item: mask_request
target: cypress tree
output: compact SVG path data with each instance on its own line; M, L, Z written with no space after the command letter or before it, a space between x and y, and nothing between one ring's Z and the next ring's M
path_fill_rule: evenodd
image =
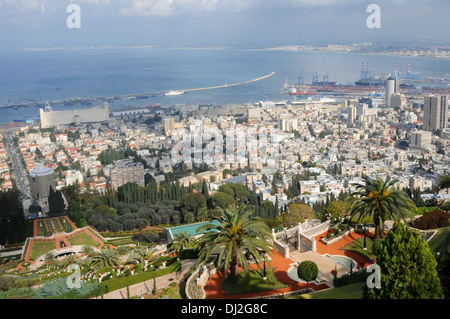
M279 210L278 206L279 204L278 200L278 196L276 196L276 200L274 206L274 212L275 216L278 216L279 214Z
M207 201L208 201L210 197L209 194L208 186L206 180L203 180L202 187L202 193Z
M411 229L398 221L397 221L392 229L381 242L377 251L377 262L381 277L381 288L365 288L365 297L372 299L443 299L443 293L437 271L437 262L431 251L427 242L421 237L419 232Z

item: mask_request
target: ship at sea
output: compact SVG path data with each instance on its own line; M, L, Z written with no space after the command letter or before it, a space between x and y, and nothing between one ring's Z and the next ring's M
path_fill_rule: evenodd
M164 94L167 96L171 96L184 94L186 92L184 91L170 91Z
M385 80L380 78L372 78L368 79L362 79L358 81L355 82L355 85L358 86L384 86L385 82Z
M17 123L19 122L34 123L34 121L39 120L40 118L40 116L28 116L18 119L17 119L12 120Z
M316 92L312 91L300 91L298 90L294 87L292 87L289 92L290 95L298 95L307 96L311 96L316 94Z

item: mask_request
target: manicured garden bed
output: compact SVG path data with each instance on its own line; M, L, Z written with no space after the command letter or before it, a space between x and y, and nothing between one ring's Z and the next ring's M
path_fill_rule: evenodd
M73 246L79 245L86 246L92 246L96 247L100 246L100 244L85 232L80 232L80 233L72 237L67 238L68 242Z
M30 256L30 260L34 260L41 256L42 255L48 252L56 249L56 243L53 241L47 241L43 242L35 241L34 240Z

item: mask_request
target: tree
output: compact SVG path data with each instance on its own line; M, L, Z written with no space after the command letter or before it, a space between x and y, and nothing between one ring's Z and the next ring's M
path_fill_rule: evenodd
M203 221L207 220L208 216L208 209L205 207L201 207L197 212L197 213L196 217L197 221Z
M194 236L187 234L188 233L184 231L177 234L175 234L174 239L166 246L169 250L177 253L186 248L192 248L195 242Z
M388 177L384 181L378 177L374 179L364 175L364 184L354 184L357 190L351 194L350 201L350 214L352 218L358 216L357 224L365 217L372 217L375 228L375 240L382 238L384 229L384 223L388 217L395 220L403 218L412 217L412 212L415 207L414 203L408 195L402 190L395 189L394 184L399 180Z
M27 232L27 228L23 216L23 209L20 197L21 195L20 191L16 187L4 191L0 191L0 244L3 245L7 242L11 244L25 241L26 237L31 237Z
M119 265L119 259L117 255L114 250L108 249L101 249L97 254L93 256L92 260L91 267L94 271L98 271L104 267L108 267L107 266L115 268Z
M92 246L84 245L81 250L84 255L89 256L93 256L95 253L94 248Z
M202 193L206 200L206 201L209 200L210 197L209 192L208 184L207 184L206 180L203 180L202 185Z
M377 264L380 268L380 280L381 288L366 288L365 297L373 299L439 299L444 297L438 276L437 267L437 262L431 251L427 242L420 236L419 232L413 230L398 221L396 221L392 229L381 242L380 246L377 250Z
M438 192L445 189L449 189L450 187L450 174L449 174L442 176L438 181L437 186L437 190Z
M350 203L347 201L338 200L336 201L332 201L324 210L324 214L326 215L330 215L330 218L333 220L337 218L343 218L347 216L349 212L350 207Z
M206 207L206 200L205 196L202 195L204 194L196 193L188 193L182 197L181 201L183 213L185 216L188 212L192 212L194 215L197 215L198 211Z
M318 274L318 268L317 264L312 261L308 260L307 260L300 263L297 268L297 273L299 278L307 282L307 286L306 290L308 291L309 287L309 282L314 280L317 278Z
M239 280L238 267L242 267L248 276L249 270L249 266L245 254L248 253L254 256L257 261L258 266L262 261L262 257L261 253L270 253L274 247L270 240L272 240L272 235L267 225L259 217L251 217L254 211L246 210L244 206L238 208L233 207L223 211L223 218L215 220L221 221L219 225L215 224L207 224L197 228L197 232L210 230L200 237L197 247L200 252L197 266L199 266L207 262L210 256L219 249L218 261L223 268L225 273L225 277L229 279L231 283L238 283Z
M154 259L155 258L154 254L155 252L155 248L151 249L140 246L136 248L135 248L131 254L129 256L125 263L128 264L144 264L145 260L149 261Z
M227 194L231 196L236 200L243 203L247 202L249 195L250 197L250 193L247 189L245 185L239 184L228 183L221 185L219 188L219 192L222 192Z
M50 270L50 267L55 260L55 257L52 251L45 253L44 258L44 262L47 263L47 270Z
M64 211L65 209L65 205L64 200L62 194L59 190L54 191L52 187L50 185L50 190L48 199L49 209L49 213L52 214L57 214Z
M283 218L283 224L288 227L292 227L293 226L298 225L299 222L302 223L306 220L304 219L310 219L314 218L314 210L312 209L310 205L302 203L292 203L288 205L289 213L284 213L282 214Z
M226 193L219 191L218 191L211 197L212 205L219 208L223 209L227 209L229 207L236 206L236 202L234 198L230 195Z

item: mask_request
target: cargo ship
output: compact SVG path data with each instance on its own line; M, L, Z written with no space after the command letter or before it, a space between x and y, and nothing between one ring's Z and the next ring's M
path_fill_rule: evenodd
M26 116L28 117L24 117L19 119L15 119L12 121L16 122L20 122L33 123L35 123L33 122L40 119L40 116Z
M355 85L358 86L384 86L385 84L385 80L379 79L378 79L372 78L374 79L360 80L355 82Z
M292 95L298 95L307 96L311 96L316 94L316 92L312 91L299 91L295 88L294 87L290 89L289 94Z

